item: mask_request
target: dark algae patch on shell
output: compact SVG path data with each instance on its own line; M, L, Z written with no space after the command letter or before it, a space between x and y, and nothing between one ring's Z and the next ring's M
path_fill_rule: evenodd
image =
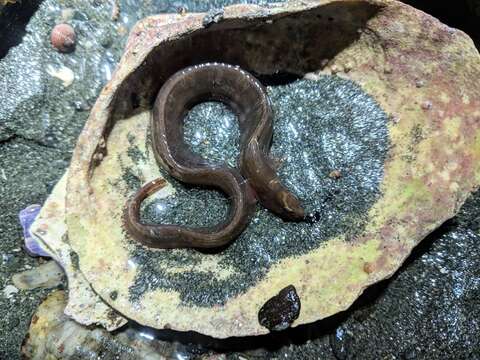
M289 327L299 316L301 308L301 304L300 299L293 285L289 285L283 289L275 296L268 300L259 311L258 318L260 324L272 331L280 331Z
M380 194L379 186L383 176L383 165L389 146L387 125L388 117L373 99L352 81L333 76L322 76L318 81L300 80L284 85L267 87L274 109L274 134L270 154L277 165L280 178L301 200L307 213L313 213L315 221L295 223L285 222L259 206L251 222L243 233L227 247L214 254L206 254L192 249L153 251L132 243L132 259L138 266L137 276L130 290L130 301L138 300L148 291L163 289L177 291L184 303L200 306L223 304L230 298L244 292L262 278L273 264L285 258L303 254L317 248L330 238L344 234L348 240L361 233L369 210ZM167 198L146 200L141 215L145 222L179 224L191 226L207 226L221 221L228 210L228 200L219 191L187 186L173 179L161 170L163 174L175 189L175 194ZM209 102L198 105L190 111L185 121L185 139L192 149L212 162L224 162L235 165L239 147L239 131L235 116L224 105ZM227 276L217 277L213 271L202 269L201 263L210 256L215 256L219 268L224 269ZM334 180L328 175L335 170L343 175ZM189 271L170 271L174 268L191 266ZM153 161L151 150L147 150L147 156Z

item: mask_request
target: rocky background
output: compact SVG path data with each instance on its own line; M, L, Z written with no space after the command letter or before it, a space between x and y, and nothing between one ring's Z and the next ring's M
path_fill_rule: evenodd
M181 1L147 0L140 2L132 0L28 0L6 5L0 0L0 315L0 359L17 359L21 357L20 347L35 309L51 290L20 290L11 283L12 274L38 266L43 260L28 257L22 249L22 232L18 220L18 212L29 204L43 202L67 166L77 137L100 90L109 78L121 54L129 30L137 20L147 15L161 12L204 11L237 2L233 0L185 0ZM418 247L394 277L368 289L349 311L312 325L289 330L275 336L219 342L171 333L156 334L165 344L159 351L172 358L192 359L200 357L242 359L287 358L358 359L480 359L480 193L473 195L462 208L458 216L440 228ZM454 4L417 0L407 2L470 34L478 46L480 42L480 0L459 1ZM78 41L73 54L60 54L51 47L49 39L52 26L66 21L75 28ZM132 353L113 350L102 353L101 358L132 358ZM258 0L250 3L266 3Z

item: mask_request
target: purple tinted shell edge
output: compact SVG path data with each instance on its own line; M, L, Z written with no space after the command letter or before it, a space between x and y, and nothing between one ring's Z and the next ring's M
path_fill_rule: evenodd
M39 243L37 239L31 234L30 230L31 226L35 220L39 213L41 209L41 205L34 204L27 207L19 212L19 220L23 230L25 248L29 255L33 256L37 256L50 257L50 254L44 250L44 249Z

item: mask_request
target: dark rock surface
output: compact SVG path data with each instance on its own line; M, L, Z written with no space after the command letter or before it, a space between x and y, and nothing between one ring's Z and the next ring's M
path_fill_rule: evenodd
M454 2L423 0L402 0L402 2L406 3L432 15L444 23L452 27L457 28L467 33L474 41L478 49L480 45L480 28L478 24L480 20L480 0L459 0Z
M121 53L128 30L139 19L149 14L168 11L172 12L184 7L189 11L211 10L237 1L213 0L166 1L158 0L145 1L141 8L134 0L121 0L118 20L112 21L113 2L77 0L56 1L44 0L29 22L22 40L23 30L12 31L12 45L21 44L5 50L5 55L0 62L0 181L0 289L0 359L20 359L20 345L36 306L49 291L45 290L10 292L12 274L37 265L39 260L28 257L22 249L22 232L17 217L19 211L30 203L42 203L67 166L77 136L99 91L108 79ZM424 241L393 278L368 289L349 311L312 325L293 329L270 336L217 343L208 340L209 345L226 353L227 358L238 359L288 358L301 359L480 359L480 194L474 194L462 209L459 215ZM49 31L58 22L70 22L77 32L78 44L74 53L66 55L55 52L49 44ZM65 88L60 80L48 74L47 69L59 70L60 66L69 67L76 76L71 86ZM185 346L184 358L194 358L201 353L196 346ZM2 45L6 27L4 20L0 25ZM228 352L229 347L243 352Z
M309 358L327 358L332 355L338 359L480 359L480 261L480 237L478 233L480 193L471 197L458 216L444 225L420 244L399 271L393 277L368 289L347 312L321 322L307 331L297 334L303 341L309 338L316 338L310 342L299 345L295 344L282 348L279 352L290 358L305 358L307 353Z
M268 300L261 308L258 315L258 318L261 325L266 327L272 331L279 331L288 328L299 316L301 308L301 302L294 286L290 285L283 289L275 296Z

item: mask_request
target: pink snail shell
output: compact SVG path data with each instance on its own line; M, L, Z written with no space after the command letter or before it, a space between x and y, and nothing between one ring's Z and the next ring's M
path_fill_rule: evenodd
M52 29L51 36L51 42L52 46L60 52L66 53L74 50L76 38L76 35L73 27L67 24L58 24Z

